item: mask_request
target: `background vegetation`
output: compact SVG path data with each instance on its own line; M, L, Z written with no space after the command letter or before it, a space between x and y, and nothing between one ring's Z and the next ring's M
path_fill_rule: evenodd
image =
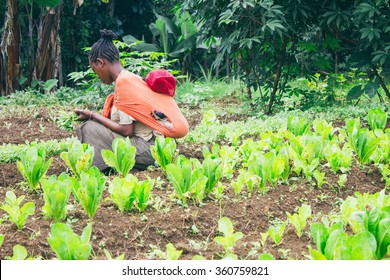
M85 47L91 46L99 37L99 30L105 28L113 29L125 43L122 50L135 59L134 52L144 53L161 53L155 61L170 61L169 68L190 79L238 79L245 83L245 98L251 101L253 110L270 114L277 109L285 109L292 105L304 109L316 105L324 106L342 101L357 101L366 97L378 99L383 102L390 97L388 82L390 75L390 0L364 0L324 1L290 0L285 1L269 0L228 0L164 1L90 0L86 1L54 0L7 0L0 4L0 20L5 23L2 28L1 55L0 63L1 95L7 95L14 91L41 85L50 80L54 86L75 86L74 72L86 71L88 65ZM300 79L307 80L308 87L300 87ZM165 67L158 62L149 67ZM344 95L337 94L341 87Z

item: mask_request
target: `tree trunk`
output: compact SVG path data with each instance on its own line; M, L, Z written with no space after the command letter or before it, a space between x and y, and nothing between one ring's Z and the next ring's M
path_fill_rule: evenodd
M62 9L63 5L61 4L56 8L50 8L47 13L43 17L40 22L38 30L38 43L37 52L34 71L35 73L35 77L37 80L44 81L58 77L58 70L60 50L59 37L59 31L60 13Z
M34 53L35 53L34 43L33 36L34 29L33 12L33 2L26 4L26 8L28 16L28 49L27 47L28 59L27 70L26 72L28 76L27 77L27 82L30 86L33 79L33 78L35 59Z
M20 28L18 22L20 4L19 0L7 0L7 10L4 23L3 32L1 40L0 49L1 54L0 57L0 92L2 96L7 95L11 93L20 88L19 83L20 71L21 66L19 61L20 59Z
M273 88L271 93L270 96L268 107L266 114L269 115L272 113L272 109L280 80L282 71L282 67L285 62L284 60L285 56L288 39L289 38L285 37L283 39L283 43L280 56L275 75L275 79L273 84Z

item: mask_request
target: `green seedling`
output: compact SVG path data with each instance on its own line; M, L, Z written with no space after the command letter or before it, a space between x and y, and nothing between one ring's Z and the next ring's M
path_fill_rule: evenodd
M193 197L199 203L201 203L205 196L205 191L206 185L208 178L203 174L203 170L199 162L195 159L189 160L182 156L179 156L176 160L174 164L169 164L166 168L166 172L169 180L172 184L176 195L185 203L188 197Z
M143 212L149 203L150 193L153 186L154 182L153 180L149 179L139 182L137 178L134 175L128 174L125 178L115 177L111 183L109 190L110 194L110 197L118 207L120 211L131 211L135 205L139 211L139 212Z
M339 176L337 189L339 193L342 190L345 185L345 184L347 181L347 174L342 174Z
M111 254L107 249L103 249L103 251L108 261L109 260L124 260L125 258L125 254L123 253L120 255L114 258L114 256L113 258Z
M43 179L41 182L44 195L45 204L42 208L42 212L46 217L53 218L54 222L58 222L62 220L66 219L67 213L67 206L70 194L72 190L77 183L76 179L69 177L69 175L63 173L57 178L54 174L48 179Z
M166 246L166 251L164 252L157 248L154 249L152 253L154 255L164 260L178 260L180 257L182 253L182 250L177 250L173 244L172 243L168 243Z
M223 217L219 219L218 224L218 230L224 235L222 236L218 236L214 238L214 241L219 244L222 245L225 251L225 255L233 254L233 250L236 243L238 241L244 236L241 232L234 232L233 224L232 224L231 220L226 217Z
M92 224L90 223L85 227L83 231L81 237L74 233L70 225L61 223L57 223L52 225L50 234L47 238L49 244L60 260L87 260L91 253L92 249L92 245L90 244L90 240L92 232Z
M84 143L83 145L80 141L76 140L70 146L67 152L62 152L60 156L64 161L68 167L79 180L80 178L80 174L84 171L88 171L91 166L92 166L92 162L94 157L94 148Z
M328 183L324 180L325 174L325 172L320 172L319 170L315 170L313 173L313 177L314 177L317 183L317 187L320 188L325 184Z
M40 179L44 177L47 171L53 160L51 157L47 162L45 162L46 154L45 149L38 149L34 146L26 148L25 152L20 154L20 159L17 163L17 168L19 172L20 172L30 188L31 189L36 191L39 187L39 183Z
M169 138L157 137L155 141L155 145L150 147L152 156L163 170L165 170L167 165L171 164L174 160L176 155L176 143L175 139L171 138Z
M27 220L29 216L34 214L35 212L35 205L33 202L29 202L25 203L21 208L20 205L23 200L24 200L25 196L23 195L17 198L14 192L10 191L7 191L5 200L5 204L3 204L0 208L1 209L5 211L9 216L9 220L14 223L17 226L18 230L22 230L23 227L27 221Z
M308 130L310 127L310 122L308 119L304 118L300 118L296 116L289 116L287 122L287 129L292 132L295 136L299 136L305 134Z
M207 182L205 188L205 195L207 195L211 192L222 176L222 169L221 160L218 158L213 156L209 156L204 159L204 160L202 164L203 173L207 178Z
M354 120L347 121L348 139L349 143L354 150L358 157L360 164L365 164L369 162L371 156L378 147L379 139L375 136L373 132L368 130L367 128L359 128L357 122Z
M268 230L269 235L275 244L278 245L281 243L284 236L284 232L286 227L288 223L287 221L275 225L271 225Z
M382 111L380 108L375 108L377 109L372 109L368 110L368 122L370 126L371 130L376 131L374 130L378 129L382 131L385 129L387 121L387 113Z
M124 139L122 138L115 138L112 143L112 150L102 150L101 153L104 161L108 166L113 168L120 173L122 177L126 177L126 176L134 166L135 164L136 149L134 145L133 147L130 140L128 137Z
M104 176L97 167L93 166L86 172L82 172L80 175L80 181L74 184L72 192L78 201L84 209L91 220L96 212L98 208L99 203L101 199L105 184L106 180Z
M259 255L258 260L275 260L275 257L271 254L267 253L263 253Z
M288 212L286 213L289 221L294 227L298 237L302 237L303 232L306 226L307 219L311 217L311 209L310 205L303 204L298 210L298 213L296 213L292 215Z

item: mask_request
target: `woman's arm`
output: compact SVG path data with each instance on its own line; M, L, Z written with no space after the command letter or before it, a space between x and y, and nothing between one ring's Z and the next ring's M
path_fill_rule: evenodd
M94 112L87 110L83 110L75 109L74 112L79 115L78 120L84 121L89 120L94 120L102 124L108 128L112 131L121 135L125 137L133 137L134 135L134 123L123 125L119 124L116 122L112 120Z

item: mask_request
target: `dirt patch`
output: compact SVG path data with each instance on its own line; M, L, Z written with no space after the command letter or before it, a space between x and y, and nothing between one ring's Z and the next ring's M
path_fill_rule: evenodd
M2 133L0 135L0 144L23 144L27 142L25 141L31 142L37 140L43 140L45 141L55 139L62 139L70 137L75 136L75 132L70 132L59 128L55 123L51 121L49 115L45 109L38 109L37 107L38 113L33 116L15 117L9 116L11 117L0 118L1 128Z

